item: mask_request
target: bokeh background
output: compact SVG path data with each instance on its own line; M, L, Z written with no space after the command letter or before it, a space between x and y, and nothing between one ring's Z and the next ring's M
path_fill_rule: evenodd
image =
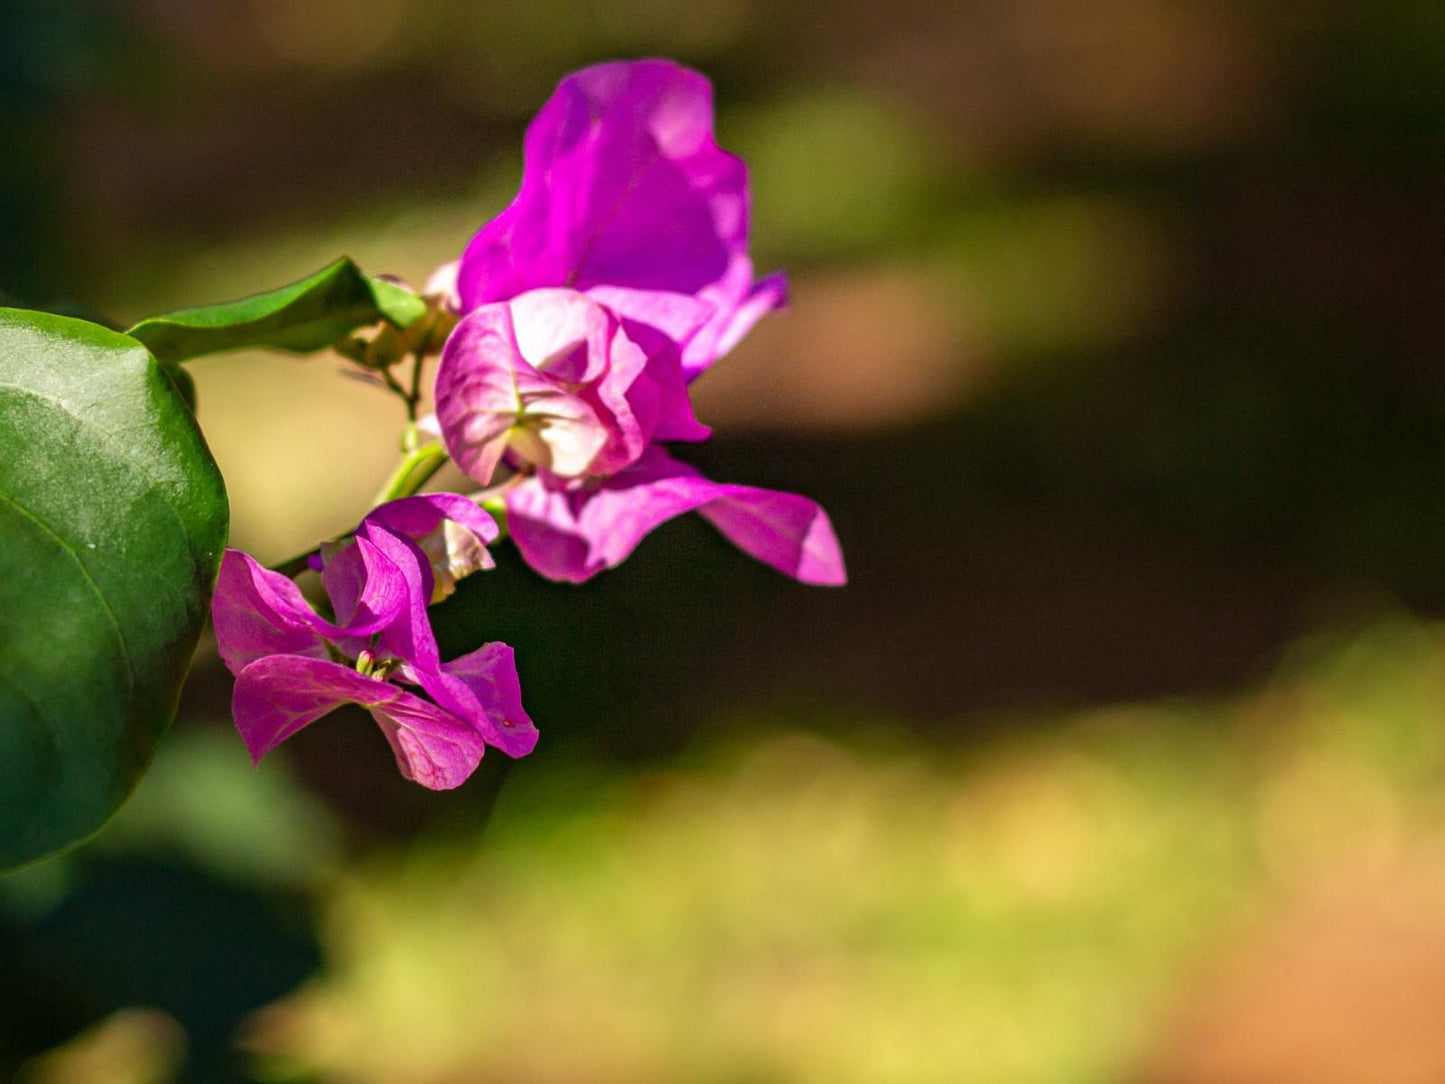
M0 1074L29 1081L626 1082L1433 1084L1445 1075L1445 335L1445 5L1362 0L829 0L3 0L0 4L0 290L14 302L129 320L287 283L343 254L418 283L511 198L525 122L565 71L604 58L661 54L699 65L716 83L721 139L752 164L756 263L792 272L794 299L694 388L715 440L686 454L712 477L807 492L833 513L853 580L840 592L795 586L686 520L657 531L622 568L578 589L539 582L506 551L437 615L444 650L511 641L543 742L525 762L494 755L462 790L436 796L401 780L366 716L338 712L252 769L228 719L229 678L204 647L175 729L128 807L91 845L0 880ZM352 523L394 460L400 408L330 360L238 355L196 361L201 419L234 499L233 543L277 561Z

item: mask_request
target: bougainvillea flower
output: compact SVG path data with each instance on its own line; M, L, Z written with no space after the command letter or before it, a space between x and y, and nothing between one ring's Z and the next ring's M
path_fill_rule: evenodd
M369 711L392 746L402 775L432 789L448 789L463 783L479 762L486 744L518 757L532 751L538 734L522 706L512 648L494 642L460 658L442 664L425 610L434 590L430 563L416 542L373 521L364 521L350 542L328 554L321 577L336 618L330 622L316 613L289 578L266 569L240 550L225 551L212 609L220 654L237 679L231 705L236 723L254 761L307 725L345 703L357 703ZM414 505L383 515L404 521L424 514Z
M746 168L742 160L718 147L714 136L711 86L703 75L666 60L601 63L566 77L530 124L525 137L523 180L515 200L471 240L456 270L454 295L462 312L542 287L566 287L592 294L620 316L658 328L679 345L683 372L691 379L728 351L758 319L785 301L786 280L775 274L755 283L747 251L749 204ZM437 291L452 293L450 276L438 280Z
M523 184L513 202L473 238L457 265L439 269L429 289L452 300L464 315L447 341L436 377L436 423L451 457L481 485L491 485L500 464L513 471L503 497L512 535L525 560L549 578L580 581L623 560L649 531L667 519L695 509L745 551L805 583L838 584L846 579L841 554L826 513L804 497L709 481L662 450L661 442L702 440L710 433L693 415L686 385L735 344L760 317L784 302L785 282L779 275L755 283L747 252L749 200L745 164L714 140L711 86L701 74L660 59L595 65L564 79L526 131Z
M741 550L802 582L830 586L843 584L847 578L840 548L827 514L818 504L802 496L742 485L712 482L654 445L635 464L614 475L575 485L540 472L506 493L509 528L518 550L535 570L552 579L579 582L625 559L645 535L668 519L696 510Z
M634 325L573 290L536 290L506 302L485 305L463 318L445 347L437 378L438 421L450 455L478 482L489 484L500 461L528 476L508 488L504 497L511 533L520 552L534 569L553 579L580 581L623 560L649 531L670 518L696 509L745 552L806 583L839 585L846 579L840 550L826 513L815 503L800 496L710 481L671 457L654 441L702 438L707 432L692 415L675 345L652 328Z
M711 432L693 416L675 343L653 329L623 320L606 307L573 290L541 289L480 308L463 318L446 343L436 382L437 419L450 453L462 469L485 486L503 459L515 469L541 468L556 477L573 479L614 473L639 459L651 440L702 440Z

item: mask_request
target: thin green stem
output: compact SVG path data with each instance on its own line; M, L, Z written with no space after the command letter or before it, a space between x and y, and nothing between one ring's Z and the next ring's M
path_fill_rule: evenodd
M448 455L441 442L432 442L407 452L372 501L373 506L404 497L414 495L448 460Z
M414 448L404 456L372 502L373 507L394 499L414 495L450 459L441 443L433 442L418 448ZM271 566L271 570L292 578L309 568L309 558L316 552L314 548L275 565ZM414 427L409 427L408 431L414 443Z
M421 381L425 356L422 349L418 348L414 354L410 379L410 392L407 399L408 418L410 422L414 424L416 420L417 408L421 398Z
M380 376L387 388L400 398L405 406L408 420L400 442L403 457L371 502L373 507L397 499L414 495L449 461L444 445L435 441L421 446L416 414L422 397L422 381L426 351L424 342L414 351L409 377L410 388L404 388L387 366L379 368ZM309 568L309 559L317 550L312 549L273 566L271 570L293 578ZM498 516L505 534L505 515Z
M409 421L415 421L414 414L415 407L410 395L395 378L388 366L379 369L381 377L388 389L401 398L408 411Z
M492 516L498 527L498 534L491 544L503 541L509 537L509 527L507 514L504 502L499 497L481 502L481 507Z
M393 373L390 365L379 367L379 375L386 387L401 400L406 410L409 428L416 424L418 408L422 397L421 385L425 355L424 344L413 353L409 377L409 388L403 386Z

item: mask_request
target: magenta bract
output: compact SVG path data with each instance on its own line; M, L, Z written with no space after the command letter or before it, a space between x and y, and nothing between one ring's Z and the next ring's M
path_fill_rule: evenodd
M436 391L438 421L454 459L472 477L486 485L503 459L514 469L540 468L561 479L608 475L636 461L652 439L700 440L711 433L694 418L683 380L676 343L652 328L631 323L585 295L566 289L539 289L505 302L484 305L464 318L448 339L438 371Z
M516 546L530 565L548 578L579 582L624 560L647 533L672 518L695 509L736 546L789 576L810 584L833 586L844 584L846 575L840 549L827 514L814 502L801 496L747 486L712 482L654 445L637 463L618 474L579 486L562 485L543 473L531 478L507 493L508 522Z
M713 134L712 88L703 75L668 61L655 59L595 65L566 77L529 126L525 139L523 183L513 203L474 237L457 267L456 294L463 312L540 287L567 287L586 292L606 290L605 301L614 312L658 327L679 343L683 370L690 378L705 370L767 312L784 302L786 287L780 275L755 283L747 252L749 203L746 168L742 160L718 147ZM669 319L686 299L706 306L700 323L689 314L680 326Z
M433 588L429 601L438 602L451 594L457 581L474 572L494 568L495 563L485 545L498 539L500 531L495 521L471 500L456 494L432 493L390 501L376 508L364 518L363 525L385 528L415 543L427 560L433 576Z
M346 703L358 703L370 712L391 744L403 775L435 790L456 787L474 770L488 744L516 757L531 751L538 735L522 705L511 647L497 642L443 664L425 612L434 590L432 563L419 542L449 522L477 538L495 538L497 526L471 502L450 493L397 501L375 510L358 528L353 540L327 553L321 577L336 619L328 622L313 610L290 579L266 569L241 551L226 550L211 610L221 656L237 678L232 704L235 722L255 761L304 726Z

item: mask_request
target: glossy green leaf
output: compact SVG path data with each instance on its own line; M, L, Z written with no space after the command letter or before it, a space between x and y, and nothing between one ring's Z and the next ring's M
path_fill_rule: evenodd
M164 365L160 368L179 396L190 411L194 414L197 408L197 393L194 379L190 373L179 365Z
M261 347L303 354L326 348L352 329L386 320L404 329L426 312L425 302L406 288L364 273L349 258L344 258L296 283L237 301L181 310L141 321L127 332L166 364L220 351Z
M226 534L228 511L222 480L193 418L171 381L142 345L126 336L80 320L29 311L0 309L0 868L12 867L81 840L99 828L131 791L174 714L181 685L203 625Z

